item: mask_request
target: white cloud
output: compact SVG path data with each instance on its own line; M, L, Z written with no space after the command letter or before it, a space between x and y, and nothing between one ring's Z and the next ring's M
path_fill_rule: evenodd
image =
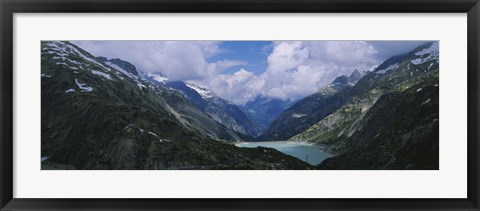
M220 74L214 77L209 80L203 80L189 81L201 86L206 87L219 95L224 98L236 104L242 104L247 101L255 97L258 93L261 87L255 87L257 78L252 72L247 71L241 68L240 70L232 74Z
M293 42L281 42L275 46L273 52L267 57L268 65L267 71L273 73L287 71L297 67L303 64L308 59L309 55L309 50L308 46L303 45L300 41Z
M242 69L230 75L220 75L208 81L196 82L212 90L221 96L237 104L241 104L245 103L259 95L286 100L300 99L315 92L341 75L349 75L354 69L365 70L370 70L380 62L373 58L377 52L372 46L365 42L357 41L308 41L304 42L297 41L293 42L274 42L273 52L267 57L268 65L266 71L257 77L252 73Z
M243 104L259 95L283 99L299 99L315 92L341 75L349 75L354 69L365 70L370 70L380 62L377 58L378 51L369 43L361 41L276 41L271 45L261 51L272 49L267 58L267 69L258 76L243 68L231 74L222 74L223 70L233 67L246 65L246 61L232 60L224 60L213 62L208 62L209 58L227 51L219 47L220 42L196 41L123 41L119 46L118 41L73 41L95 55L106 56L110 58L120 58L128 61L136 65L138 69L148 72L164 72L170 80L185 80L210 89L222 97L237 104Z
M233 67L247 64L247 62L238 60L222 60L220 61L219 61L211 63L208 64L207 68L210 76L218 75L221 71L231 67Z
M96 56L105 56L109 58L119 58L130 62L136 66L140 70L151 73L156 72L162 72L168 76L171 80L197 80L206 79L219 74L223 70L235 66L244 64L247 62L234 60L224 60L211 63L207 62L209 58L223 51L219 46L219 42L203 41L121 41L121 45L116 41L72 41L76 44L90 52Z

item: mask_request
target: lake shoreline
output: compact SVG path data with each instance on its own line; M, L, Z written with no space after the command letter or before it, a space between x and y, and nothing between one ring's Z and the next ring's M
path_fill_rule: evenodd
M296 144L307 145L311 146L315 146L321 149L322 150L327 152L335 156L336 154L334 151L330 150L327 144L315 143L317 144L301 141L242 141L238 142L235 142L234 145L238 147L240 147L237 145L245 144L264 143L279 143Z
M242 142L237 142L233 143L236 145L245 144L253 144L270 143L278 143L295 144L307 145L314 146L318 146L318 145L306 142L290 141L240 141Z
M264 142L239 142L235 143L235 146L243 148L251 148L262 147L271 148L279 151L285 154L296 157L312 165L317 165L327 158L335 156L335 154L329 152L328 148L324 145L312 144L313 143L294 141L268 141Z

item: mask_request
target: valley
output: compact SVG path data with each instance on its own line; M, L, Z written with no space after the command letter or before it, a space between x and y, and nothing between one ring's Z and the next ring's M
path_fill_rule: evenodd
M41 163L44 170L94 169L129 170L149 169L162 170L207 170L212 169L247 170L305 170L326 169L330 170L351 169L439 169L439 128L439 61L438 42L428 42L407 53L391 57L370 71L353 70L349 75L341 75L314 93L299 99L281 99L263 96L258 96L241 105L234 104L210 90L188 81L171 80L161 72L147 73L121 58L109 59L105 57L97 57L68 41L43 41L42 45L41 82L41 132Z

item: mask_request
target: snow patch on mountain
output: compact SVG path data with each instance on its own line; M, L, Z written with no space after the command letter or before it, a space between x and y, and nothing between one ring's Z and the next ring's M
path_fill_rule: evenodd
M428 99L421 104L422 105L423 105L428 103L432 100L430 99Z
M421 64L422 62L423 64L423 60L420 58L415 59L411 60L411 63L417 65Z
M115 64L111 62L104 62L108 65L114 69L135 80L139 78L135 75L127 71Z
M159 141L160 143L165 142L172 142L170 140L166 139L159 139Z
M195 85L187 83L185 83L185 85L194 90L199 94L201 94L199 95L203 97L201 98L211 98L215 96L215 94L209 90L205 89L206 88L199 87Z
M292 114L292 117L295 118L301 118L307 116L306 114L299 114L296 113Z
M91 72L96 75L103 77L110 80L113 80L111 76L108 74L101 72L100 71L92 70Z
M82 92L92 92L93 90L93 88L91 87L87 87L86 84L82 83L79 82L78 79L75 79L75 81L77 85L81 90L82 88Z
M158 82L161 83L165 84L166 82L167 80L168 82L168 78L160 74L154 73L145 73L147 77L149 77Z
M426 54L431 54L437 52L438 54L439 50L439 43L437 42L433 42L431 46L427 48L422 50L415 53L415 55L420 56L422 56Z
M80 52L79 50L74 47L68 46L70 49L74 51L77 55L90 62L107 70L108 71L109 71L111 70L100 63L96 61L96 60L89 57Z
M154 136L158 137L158 135L150 131L147 133L150 134Z
M168 78L158 75L154 75L153 78L155 80L162 83L166 83L164 82L168 80Z
M51 156L45 156L41 157L41 162L43 162L49 159Z
M56 62L56 65L63 65L68 66L65 62Z
M67 58L65 57L71 53L72 53L82 58L87 61L105 69L109 72L109 68L106 67L94 59L84 54L77 49L77 48L62 42L58 41L52 41L45 44L50 48L48 52L55 52L58 56L62 56L57 59L61 59L63 60L65 65L65 60L78 64L78 63ZM48 49L43 49L46 50Z
M384 69L378 70L377 69L376 73L380 73L381 74L385 73L390 70L396 69L398 67L398 63L394 64L393 64Z
M75 90L73 89L69 89L64 92L66 93L75 92Z
M422 49L422 50L415 53L416 56L420 56L420 58L418 58L411 60L411 63L417 65L422 64L426 62L433 61L438 61L439 57L439 49L438 42L434 42L431 46L425 49ZM429 69L433 64L430 64Z
M140 83L137 83L137 87L138 85L140 89L144 88L148 88L146 86Z

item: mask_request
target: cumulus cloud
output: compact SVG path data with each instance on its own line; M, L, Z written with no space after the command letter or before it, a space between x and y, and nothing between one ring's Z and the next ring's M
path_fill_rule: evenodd
M393 55L397 55L401 54L406 53L421 45L429 41L415 41L409 40L411 41L395 41L391 42L385 41L368 41L368 43L374 47L377 51L382 53L380 53L376 54L376 58L380 60L385 60L392 56Z
M275 41L261 49L261 52L269 54L266 60L267 65L265 71L255 73L248 70L247 61L235 60L223 60L209 61L215 56L236 49L221 49L220 42L200 41L72 41L76 44L97 56L105 56L109 58L118 58L126 60L136 65L138 69L148 72L162 72L171 80L179 80L188 81L212 90L220 96L237 104L243 104L258 96L264 96L286 100L295 100L300 99L315 92L341 75L348 75L356 69L364 71L371 70L386 58L400 50L404 51L419 43L379 42L349 41ZM227 74L222 71L239 65L239 70L233 73ZM390 46L408 46L401 49L391 50Z
M380 62L373 56L378 53L372 46L365 42L359 41L278 41L274 43L273 50L267 59L268 65L266 71L257 76L247 70L242 69L232 74L221 74L208 81L196 81L196 83L211 89L223 97L237 104L243 104L259 95L286 100L294 100L302 98L317 91L340 75L348 75L356 69L363 70L370 70Z
M205 41L71 41L80 46L96 56L104 56L110 58L119 58L131 62L139 69L146 72L161 72L168 76L171 80L199 80L209 78L219 74L222 70L247 63L245 61L231 60L223 60L209 63L208 59L222 52L222 50L219 46L219 42Z

